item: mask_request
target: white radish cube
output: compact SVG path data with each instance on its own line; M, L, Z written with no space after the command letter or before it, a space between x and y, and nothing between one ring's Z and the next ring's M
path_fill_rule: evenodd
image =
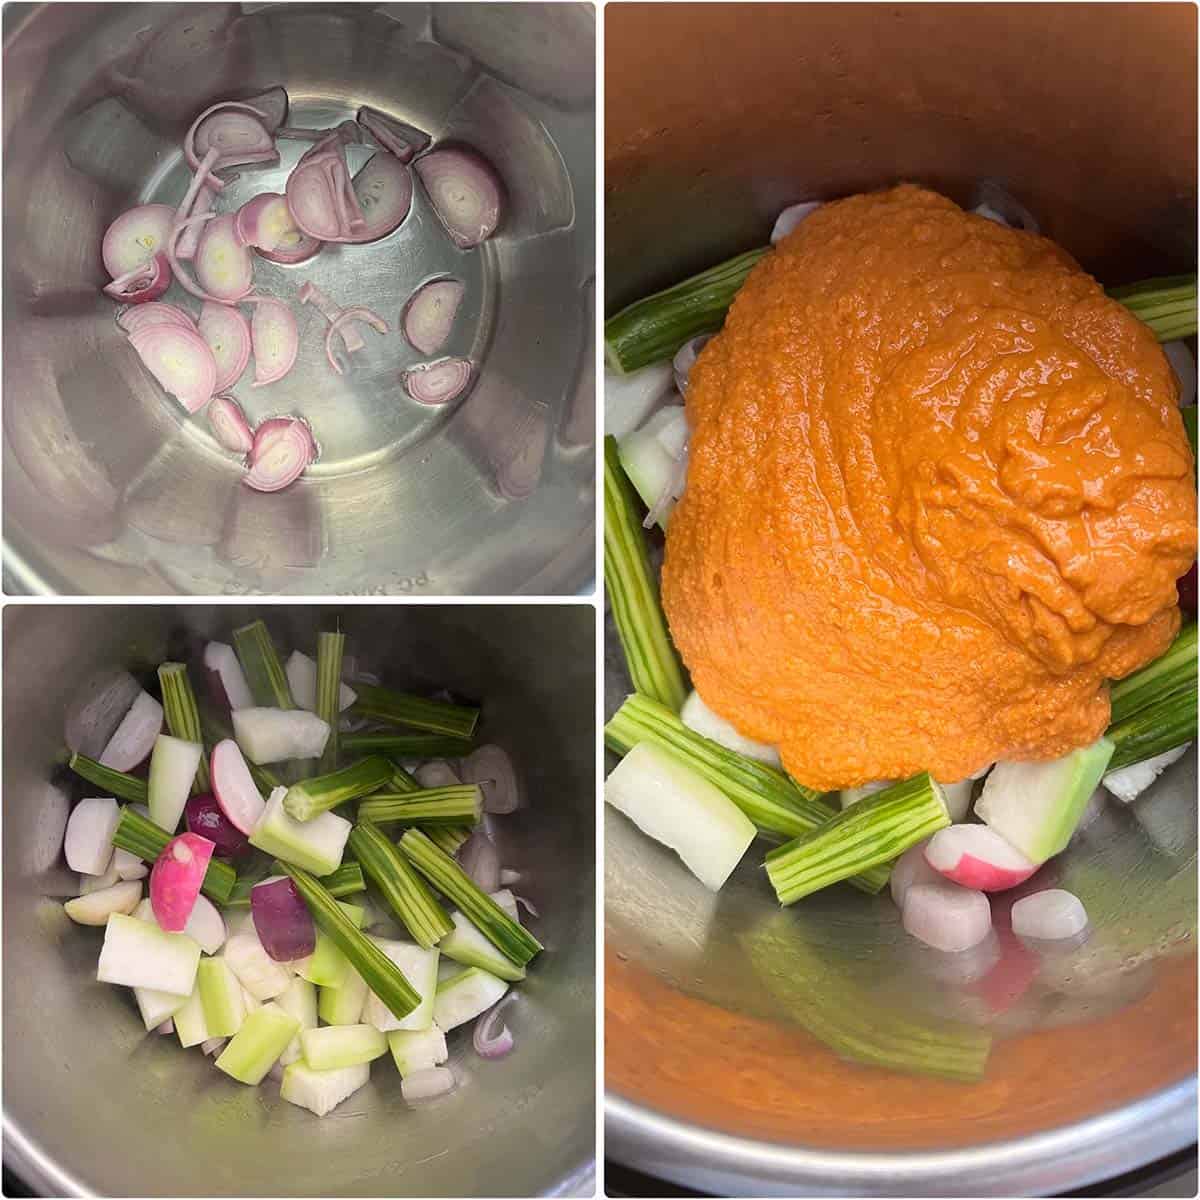
M925 839L906 850L893 865L890 873L889 884L892 897L898 908L903 909L907 893L911 887L917 884L931 884L941 882L941 875L926 861L925 850L931 839Z
M135 855L118 847L114 852L112 866L121 880L139 880L147 877L150 870L149 865Z
M253 931L246 931L228 938L225 944L224 957L228 965L245 989L255 999L263 1002L271 1000L285 992L293 979L293 975L286 965L272 960Z
M258 707L233 711L232 716L235 738L239 746L249 759L257 765L295 759L318 758L323 752L330 731L327 723L312 713L301 710L284 710L276 708Z
M1089 923L1084 905L1074 894L1062 889L1047 890L1023 897L1013 904L1011 911L1012 930L1020 937L1038 940L1054 940L1072 938L1083 932Z
M194 939L205 954L214 955L226 940L226 928L223 918L213 903L204 896L198 895L183 931L188 936Z
M120 818L119 806L114 798L87 798L80 801L72 811L68 820L64 840L64 851L68 867L83 874L102 875L108 870L113 851L112 838Z
M299 651L294 651L288 660L285 670L292 696L297 706L310 712L316 712L317 662ZM339 711L344 711L352 705L357 698L357 694L345 683L341 683L339 693Z
M1130 803L1139 795L1153 784L1159 775L1186 753L1191 742L1164 753L1106 774L1103 778L1103 787L1111 794L1124 803Z
M152 750L163 723L163 710L160 702L142 690L109 741L99 759L101 764L119 771L128 772L145 760Z
M684 725L704 737L716 742L728 749L763 762L775 768L781 765L780 755L776 747L749 738L743 735L728 721L711 710L694 690L687 698L680 712L680 719Z
M970 949L985 939L991 929L991 910L987 897L982 893L946 883L912 885L908 890L903 904L903 925L906 931L925 944L944 952L957 952Z

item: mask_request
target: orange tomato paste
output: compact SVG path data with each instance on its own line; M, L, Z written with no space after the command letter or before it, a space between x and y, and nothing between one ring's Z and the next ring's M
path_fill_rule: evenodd
M757 265L691 373L687 401L691 446L686 491L669 522L662 597L674 639L704 701L747 736L778 745L788 772L805 785L825 790L927 771L953 782L998 759L1048 759L1095 740L1109 723L1107 679L1121 677L1165 650L1180 625L1175 584L1196 553L1196 490L1174 377L1152 334L1051 241L964 212L944 197L910 185L823 205Z

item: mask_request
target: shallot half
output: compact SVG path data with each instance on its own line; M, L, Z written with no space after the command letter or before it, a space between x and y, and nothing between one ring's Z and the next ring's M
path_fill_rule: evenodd
M402 315L402 324L405 337L416 350L425 355L432 356L440 351L450 336L456 314L466 290L462 282L452 279L435 279L422 284L409 299Z
M493 234L501 219L502 187L499 178L489 162L478 152L465 147L449 147L433 150L415 161L414 167L438 217L455 244L464 249L477 245Z
M417 402L429 406L439 406L453 401L468 387L472 372L470 361L458 358L445 358L428 364L420 364L410 368L403 374L403 386L408 395Z

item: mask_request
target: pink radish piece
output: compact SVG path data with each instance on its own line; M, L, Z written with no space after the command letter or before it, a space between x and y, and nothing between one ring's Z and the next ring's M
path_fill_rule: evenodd
M343 369L337 361L333 351L334 338L351 322L361 322L369 325L382 335L390 331L386 321L371 310L361 306L353 306L342 311L330 325L326 333L325 346L326 357L331 366L338 375L343 374Z
M252 299L255 306L250 328L255 364L255 379L252 386L256 388L278 381L289 373L296 360L299 346L299 334L295 317L290 307L279 299L257 297Z
M439 406L455 400L468 386L472 373L471 364L466 360L458 358L445 358L432 363L417 365L405 371L402 378L405 391L416 402L429 406Z
M185 158L192 170L197 169L203 156L215 150L218 156L213 169L279 161L273 138L266 126L267 116L259 109L237 102L221 102L203 111L188 130L184 143ZM221 191L225 185L214 179L216 190Z
M164 253L159 252L147 262L116 278L103 289L104 294L118 301L130 304L138 304L155 301L167 291L172 281L172 274L169 261Z
M1026 881L1039 867L987 826L974 824L959 824L946 827L933 836L925 850L926 862L949 881L964 887L990 892L1006 890Z
M311 913L289 877L278 877L255 885L251 890L251 912L256 933L267 955L277 962L289 962L307 957L315 950L315 929Z
M431 151L416 161L414 167L438 217L454 242L461 248L470 248L482 242L495 231L501 217L502 191L499 179L491 165L476 151L462 146Z
M215 692L218 687L220 692L215 696L217 704L230 710L254 706L254 702L242 667L232 646L217 642L209 642L205 648L203 656L204 665L210 677L211 690Z
M161 929L170 932L182 932L186 926L200 891L215 845L207 838L188 832L173 837L156 860L151 870L149 884L151 904L155 918Z
M221 446L233 453L246 455L252 447L253 435L242 409L236 400L229 396L216 396L210 404L207 415L213 435Z
M234 827L249 836L265 807L265 803L254 782L237 742L232 739L224 739L214 747L210 757L210 773L214 794L222 812Z
M1037 940L1055 940L1075 937L1087 928L1088 918L1083 904L1074 894L1062 889L1048 889L1022 898L1012 906L1011 915L1012 929L1019 937Z
M137 698L110 739L99 759L101 764L119 771L128 772L148 758L163 724L163 710L161 704L143 690Z
M192 225L180 237L176 245L176 255L180 260L189 261L194 258L199 242L201 230L201 225ZM217 192L208 184L201 186L188 212L182 215L189 217L213 212Z
M384 149L396 157L403 163L407 163L430 144L431 139L429 135L409 124L395 120L379 110L364 105L358 110L356 119Z
M191 330L196 330L196 324L189 314L172 304L161 302L152 302L147 305L123 309L117 318L117 323L122 329L131 334L149 326L163 324L172 324Z
M464 295L465 287L460 281L449 279L437 279L421 285L409 300L402 315L403 332L410 344L422 354L433 355L439 352L450 336L456 314Z
M214 390L221 393L238 380L249 361L251 349L251 330L245 318L234 306L208 301L202 308L197 324L198 331L212 351L217 367L217 377Z
M188 831L204 837L214 843L214 855L224 858L236 858L250 850L248 837L234 825L225 814L215 796L210 793L191 794L185 806L184 815Z
M365 220L365 228L352 239L357 243L376 241L394 231L403 221L411 209L413 186L410 169L390 153L377 153L354 177L353 188Z
M242 243L259 250L274 251L287 234L299 232L288 208L285 195L278 193L261 193L250 200L237 211L235 218L235 226L237 234Z
M318 287L310 282L305 282L299 293L299 299L302 304L314 304L329 323L333 323L344 310ZM348 353L355 353L366 345L352 323L343 327L340 331L340 337Z
M113 854L112 837L121 816L115 799L108 798L87 798L80 801L71 812L67 822L64 839L64 853L68 867L72 870L83 874L102 875L107 871Z
M238 241L235 230L235 215L227 213L219 216L209 222L201 236L195 257L194 266L197 282L210 296L219 301L232 302L246 298L253 286L253 260L250 251Z
M906 894L911 887L917 884L929 884L941 882L941 875L926 861L925 850L931 839L926 839L905 851L893 865L890 875L889 884L892 897L897 907L903 910Z
M169 393L176 397L189 413L197 412L209 401L215 389L217 367L211 350L199 333L173 324L159 324L143 328L129 336L130 343L154 378Z
M969 949L983 940L991 930L991 913L987 898L982 892L969 890L947 883L911 885L905 896L903 911L903 925L906 931L925 944L942 951L955 952Z
M169 206L161 204L147 204L130 209L114 220L104 234L101 250L104 266L111 277L117 278L147 263L159 253L164 251L175 213Z
M312 436L300 422L293 421L283 431L263 437L263 426L256 431L254 444L249 457L250 467L243 479L245 485L257 491L272 492L281 490L299 478L312 460Z

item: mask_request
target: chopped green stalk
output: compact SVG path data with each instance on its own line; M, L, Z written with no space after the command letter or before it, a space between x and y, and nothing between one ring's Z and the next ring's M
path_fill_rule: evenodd
M394 793L403 795L422 790L422 785L411 773L400 764L393 761L393 772L390 784L390 790Z
M1130 285L1109 289L1108 296L1119 301L1136 316L1151 328L1161 343L1193 335L1197 332L1197 278L1195 274L1153 278Z
M1194 680L1186 690L1174 693L1136 712L1119 723L1110 726L1105 736L1117 747L1105 769L1110 772L1157 756L1195 739L1197 735L1197 686Z
M303 1030L299 1035L305 1063L314 1070L334 1070L369 1062L388 1053L387 1040L383 1033L368 1024L356 1024Z
M402 1018L414 1010L422 999L400 970L368 937L359 930L316 878L302 869L283 863L284 872L292 879L319 927L326 932L358 972L368 986L394 1015Z
M862 799L841 811L813 831L769 852L765 859L767 874L782 905L790 904L807 895L878 865L890 863L908 848L951 823L941 788L926 772Z
M393 758L410 759L463 757L471 752L472 739L436 733L373 733L342 734L340 741L341 749L345 754L362 753L381 753Z
M419 826L422 830L436 846L448 855L453 856L471 835L472 831L468 826Z
M246 1006L242 986L224 958L219 956L202 958L197 969L197 990L201 1000L208 1037L231 1037L239 1031L246 1017Z
M734 752L686 727L678 716L662 705L640 694L630 695L604 728L606 745L622 756L640 742L651 742L677 755L698 773L715 785L754 822L762 833L792 837L802 836L827 822L837 810L811 790L796 783L783 772L760 761ZM855 887L876 894L887 882L890 871L885 865L873 868L850 881Z
M258 1085L283 1053L299 1029L300 1022L273 1002L269 1002L247 1016L241 1027L216 1060L215 1066L238 1081L251 1085Z
M605 321L604 332L606 360L611 369L626 373L663 359L670 359L686 341L698 335L720 330L732 300L753 268L767 252L767 247L746 252L664 290L638 300Z
M426 699L378 686L358 683L356 689L358 698L352 710L360 715L382 721L404 725L429 732L467 740L473 737L480 713L479 708Z
M323 632L318 635L316 697L316 714L330 725L330 733L319 766L321 773L331 773L337 766L339 747L340 704L341 677L345 637L341 632Z
M604 542L604 574L606 591L635 690L660 702L673 712L679 712L687 693L682 668L670 638L660 604L658 584L649 562L639 506L633 490L619 462L615 437L605 437L604 497L605 509Z
M1116 725L1135 713L1174 694L1197 686L1197 623L1192 621L1182 627L1174 642L1162 655L1125 678L1110 684L1111 715L1109 724Z
M92 758L76 752L71 754L68 763L69 768L78 775L101 788L105 794L131 802L145 804L148 800L148 785L147 780L104 766Z
M144 861L153 864L171 840L169 834L133 808L123 806L118 824L112 839L113 845L135 855ZM202 886L203 893L216 903L223 905L228 903L238 880L234 868L224 861L213 858L209 863Z
M413 868L395 846L370 822L360 820L351 831L348 845L366 874L379 890L388 907L422 949L429 949L453 929L453 925L448 915Z
M168 662L160 665L157 672L161 688L163 708L169 732L175 737L187 742L202 743L202 729L195 695L187 671L186 665L182 663ZM192 791L198 793L209 791L210 783L207 756L202 755L197 769Z
M426 878L436 888L459 908L476 927L514 963L524 967L542 948L541 943L510 917L487 893L483 892L452 858L441 850L419 829L408 829L400 840L399 849Z
M360 865L356 862L346 862L331 873L322 877L322 883L332 896L339 898L363 892L366 888L365 880ZM250 908L250 893L255 885L271 874L284 874L281 864L277 861L259 878L238 878L229 898L223 905L227 908Z
M445 825L478 824L482 808L482 794L479 785L464 784L397 794L393 792L380 792L363 801L358 810L358 819L380 826L392 824L415 825Z
M349 801L376 792L390 784L394 768L388 759L375 754L339 770L305 780L290 787L283 801L284 810L295 820L306 822L320 814Z
M295 708L285 670L264 622L260 619L233 631L234 645L256 705L260 707L273 707L288 710Z

